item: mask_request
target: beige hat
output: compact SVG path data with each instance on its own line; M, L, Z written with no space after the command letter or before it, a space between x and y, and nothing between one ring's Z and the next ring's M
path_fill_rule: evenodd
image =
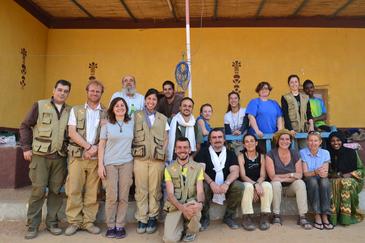
M275 145L277 145L280 137L285 134L288 134L289 135L291 140L293 140L293 136L292 135L288 129L282 129L278 131L273 135L273 140Z

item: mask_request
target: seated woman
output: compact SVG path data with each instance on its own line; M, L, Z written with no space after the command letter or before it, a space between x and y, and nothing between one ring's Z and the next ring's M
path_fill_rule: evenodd
M256 227L251 216L254 214L252 203L261 200L261 214L259 226L259 230L266 230L270 228L269 215L271 212L271 204L273 195L272 192L272 187L270 183L266 181L265 158L258 150L258 143L257 139L254 135L246 134L243 138L243 144L244 150L240 152L238 159L240 171L240 179L244 185L244 191L241 205L243 216L243 220L242 225L244 229L251 231L255 229Z
M203 140L207 141L207 139L206 139L209 133L212 129L209 123L213 110L211 105L207 103L205 104L203 104L200 108L200 116L197 117L196 121L198 124L202 132L203 137L206 138ZM208 142L204 142L203 145L206 145L207 143Z
M324 228L330 230L335 227L328 221L328 215L331 215L330 206L331 189L330 182L328 178L328 172L330 160L330 155L328 151L320 148L322 141L321 136L319 132L312 131L308 134L307 141L307 148L300 150L300 155L303 162L303 171L307 188L309 202L314 212L315 216L314 227L321 230Z
M247 113L251 129L249 130L250 134L256 134L260 138L262 138L264 133L273 133L284 128L283 123L282 116L282 112L279 104L274 100L268 98L272 89L271 85L267 82L263 81L258 84L255 90L259 97L252 99L247 106L246 115Z
M305 217L308 210L307 199L307 193L305 184L303 180L301 180L302 176L302 162L296 150L290 150L291 143L293 138L289 130L283 128L274 134L273 138L276 148L268 152L266 158L266 170L271 182L273 189L273 224L277 223L281 224L280 209L282 194L283 190L287 196L296 196L297 205L299 213L298 225L299 224L305 229L312 229L312 227Z
M359 201L359 197L358 195L361 191L363 187L365 171L363 164L355 150L342 146L346 142L344 135L340 132L332 132L329 137L330 145L329 149L331 158L330 175L332 186L331 211L332 213L330 219L333 225L339 224L346 225L358 223L363 220L364 216L358 211Z
M232 135L239 135L243 134L246 130L248 126L248 119L245 115L246 111L246 109L241 107L240 104L240 96L237 92L233 91L228 94L228 99L229 105L228 103L227 113L225 113L224 118L224 122L225 134L227 135L231 134ZM237 154L243 149L241 141L231 141L230 146L235 152Z
M291 91L281 97L281 105L285 124L285 128L289 130L294 137L297 132L306 132L313 131L314 127L312 114L308 96L299 92L300 79L297 75L293 74L288 77L288 84ZM306 144L304 139L300 139L298 143L299 148L304 148Z

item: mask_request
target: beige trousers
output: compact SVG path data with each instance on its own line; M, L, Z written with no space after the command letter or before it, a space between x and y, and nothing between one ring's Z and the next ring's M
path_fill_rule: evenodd
M133 182L133 162L129 162L124 164L118 165L109 165L105 166L106 172L106 178L104 182L106 193L106 201L105 206L106 222L108 227L124 227L127 221L125 220L128 208L128 200L130 187Z
M306 214L308 210L307 199L307 195L306 188L305 184L303 180L296 180L289 185L290 186L282 187L282 186L281 182L275 181L271 182L273 190L273 213L276 214L280 214L280 209L282 194L284 193L286 196L291 197L295 196L296 198L299 215L302 216Z
M98 164L97 160L85 160L73 158L70 158L68 169L68 175L65 188L67 196L66 215L69 223L78 225L82 228L86 228L90 226L95 221L98 210L97 194L99 187L99 177L97 172Z
M241 203L242 213L245 214L252 214L254 213L253 206L254 188L253 184L246 182L244 182L244 190L242 199ZM271 184L265 181L261 183L261 185L263 189L263 196L260 197L261 207L261 212L264 213L270 213L271 211L271 205L273 197L273 193Z
M161 187L165 165L164 162L156 160L140 160L137 158L135 158L134 163L135 189L135 196L137 208L135 215L135 217L139 222L147 223L148 219L158 216L160 207L160 200L162 196Z
M178 242L181 238L184 230L184 223L186 226L186 232L195 234L199 232L200 226L200 224L201 212L200 212L189 220L185 219L184 216L181 211L173 211L175 212L170 212L166 215L164 227L164 232L163 241L166 243Z

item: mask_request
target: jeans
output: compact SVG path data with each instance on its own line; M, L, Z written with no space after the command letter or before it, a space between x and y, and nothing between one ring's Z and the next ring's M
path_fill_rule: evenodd
M330 182L328 178L322 178L318 176L310 176L312 177L307 177L304 179L306 183L309 202L313 210L316 214L324 214L331 215L330 206L331 186Z

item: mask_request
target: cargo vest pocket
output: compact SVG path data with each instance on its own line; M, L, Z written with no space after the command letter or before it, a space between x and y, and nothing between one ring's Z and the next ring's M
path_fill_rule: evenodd
M83 118L77 118L77 122L76 127L78 129L84 129L85 125L85 119Z
M174 188L174 194L177 200L180 200L182 196L182 191L183 190Z
M38 129L38 133L40 137L49 138L51 138L52 132L52 128L49 126L39 126Z
M49 152L50 147L51 145L51 141L42 141L34 140L33 143L33 150L36 152L46 153Z
M133 146L132 151L132 155L135 157L145 157L146 155L146 150L145 145L139 145L137 146Z
M52 114L50 113L43 113L42 116L42 124L51 124L52 118Z
M160 139L156 137L154 137L154 142L157 148L161 149L162 151L164 140Z
M133 143L140 143L144 141L145 141L145 133L144 135L143 131L139 132L136 132L133 140Z
M71 157L78 158L82 157L82 149L79 147L71 145L69 145L68 148L69 156Z
M155 146L154 155L153 153L153 158L157 160L165 161L165 152L163 150L156 147Z

